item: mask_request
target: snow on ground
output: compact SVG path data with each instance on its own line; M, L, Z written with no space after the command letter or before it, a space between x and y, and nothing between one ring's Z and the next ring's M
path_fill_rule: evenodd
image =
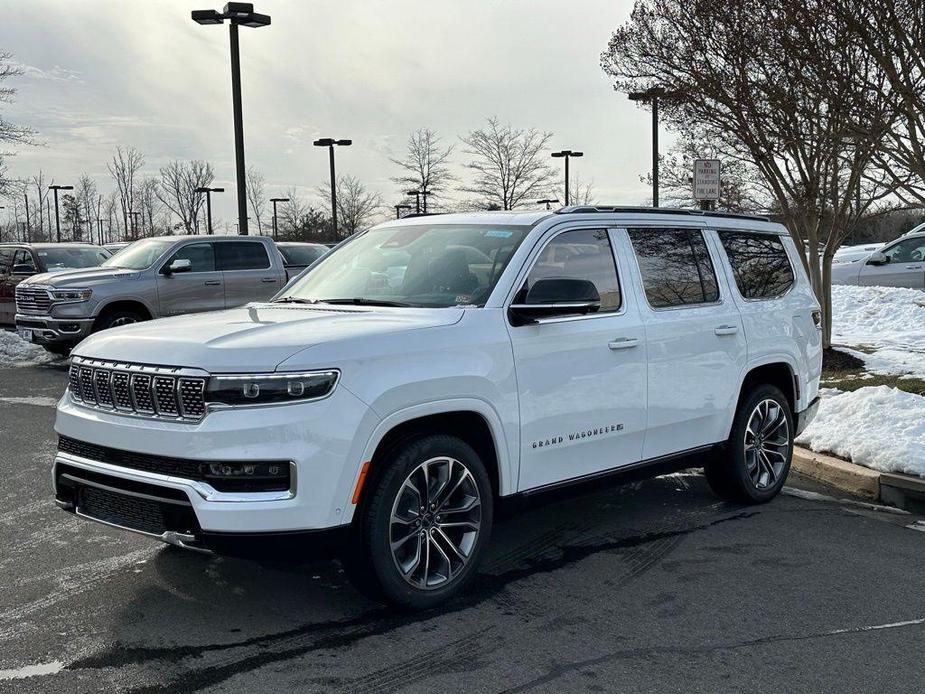
M898 472L925 476L925 397L920 396L885 386L876 386L835 394L825 392L817 416L796 441L816 451L830 452L859 464L884 472Z
M877 350L871 354L851 352L864 361L869 371L876 373L910 374L925 378L925 292L913 289L888 287L832 286L833 343L839 346L873 348Z
M0 367L22 366L53 361L60 358L55 355L49 353L41 347L24 341L15 333L0 329Z

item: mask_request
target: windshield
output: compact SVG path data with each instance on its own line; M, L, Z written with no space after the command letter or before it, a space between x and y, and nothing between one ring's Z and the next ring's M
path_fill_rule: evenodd
M287 265L309 265L320 257L329 250L327 247L319 245L307 245L278 245L278 249L284 260Z
M135 242L126 247L103 263L103 266L137 270L147 269L168 249L174 244L175 240L155 239L143 239Z
M99 266L110 257L111 253L100 247L92 246L80 247L43 248L36 251L46 272L65 269L74 269L89 268Z
M282 300L323 301L428 307L445 307L459 305L483 305L514 252L528 232L528 226L464 225L430 225L396 226L373 229L326 256L306 275L291 286Z

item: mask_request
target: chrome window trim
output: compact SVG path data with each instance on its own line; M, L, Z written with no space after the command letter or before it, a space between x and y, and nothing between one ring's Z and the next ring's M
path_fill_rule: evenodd
M221 492L204 482L123 467L82 457L74 454L60 451L55 453L53 479L56 479L57 465L61 463L71 465L93 472L111 474L124 479L163 485L186 492L192 491L206 502L229 503L262 502L283 501L295 498L297 491L297 466L294 461L279 461L290 465L290 486L288 490L269 492Z

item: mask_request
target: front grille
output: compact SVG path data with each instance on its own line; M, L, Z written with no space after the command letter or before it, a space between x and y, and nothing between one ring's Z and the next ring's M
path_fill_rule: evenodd
M103 521L140 531L159 535L166 530L166 526L160 503L147 499L124 495L107 490L86 486L79 489L78 496L78 507L82 513Z
M51 303L51 298L49 293L45 287L40 286L18 285L15 290L15 296L17 312L24 313L34 313L47 314Z
M59 436L58 451L86 459L129 469L148 472L195 481L206 482L218 491L229 492L258 492L285 491L291 488L291 469L288 462L255 460L246 462L255 465L269 465L274 464L283 467L284 476L272 479L258 478L252 480L246 479L220 480L208 474L210 464L224 461L202 461L139 453L115 449L77 440L66 436Z
M206 376L183 375L190 372L179 369L91 360L74 357L70 366L69 389L72 397L83 405L101 409L114 410L143 416L165 418L181 421L199 421L206 414L205 397Z

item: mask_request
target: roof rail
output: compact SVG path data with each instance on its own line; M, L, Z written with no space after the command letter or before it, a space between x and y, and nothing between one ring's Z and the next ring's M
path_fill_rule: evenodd
M414 213L409 213L399 218L401 219L405 219L421 217L438 216L444 214L448 214L443 212L418 212Z
M554 214L597 213L630 213L661 214L700 217L742 219L761 221L772 221L766 216L754 215L726 212L721 212L672 208L662 208L627 206L609 206L605 205L585 206L572 205L557 209Z

